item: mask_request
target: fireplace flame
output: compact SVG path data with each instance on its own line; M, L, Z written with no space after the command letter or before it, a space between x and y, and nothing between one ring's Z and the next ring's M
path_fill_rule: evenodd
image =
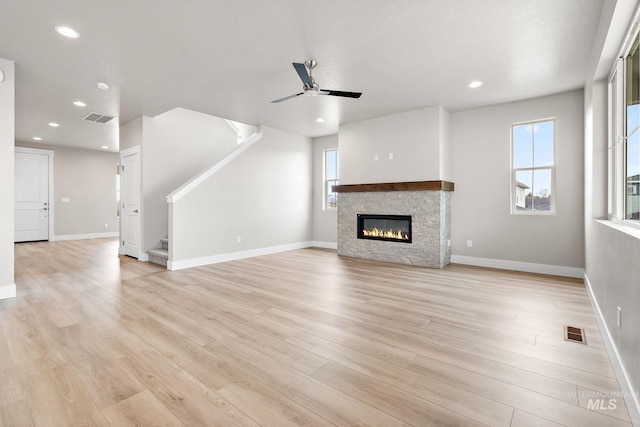
M400 230L394 230L390 229L385 231L386 230L381 230L374 228L370 230L363 230L362 233L364 236L371 237L378 237L395 239L402 240L407 240L409 239L408 235Z

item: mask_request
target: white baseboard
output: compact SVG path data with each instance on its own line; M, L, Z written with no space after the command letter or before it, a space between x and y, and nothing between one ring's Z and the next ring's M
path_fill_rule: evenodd
M602 312L593 292L592 286L586 273L583 275L589 297L601 331L603 331L604 342L615 372L617 378L621 388L629 414L631 421L634 426L640 426L640 403L639 396L633 390L632 383L623 363L616 345L613 339L609 329L606 323Z
M168 270L178 270L195 267L231 261L272 254L293 250L307 248L313 246L312 242L301 242L299 243L289 244L264 248L250 250L210 256L176 261L168 261L167 266Z
M315 247L329 249L336 249L337 251L337 242L328 242L318 241L314 241L310 243L312 247Z
M53 236L53 241L62 241L81 240L90 239L119 237L119 232L106 232L104 233L81 234L67 235L57 235Z
M577 278L583 278L585 269L553 265L530 263L495 259L472 257L457 255L451 255L450 260L451 263L468 265L492 268L526 272L550 275Z
M0 300L4 299L15 298L16 296L16 286L17 285L13 284L12 285L0 286Z

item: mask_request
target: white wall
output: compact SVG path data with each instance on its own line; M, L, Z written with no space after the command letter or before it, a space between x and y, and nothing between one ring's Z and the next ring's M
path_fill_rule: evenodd
M337 209L323 210L324 164L324 151L330 149L334 149L338 148L338 134L322 137L314 138L312 142L313 150L313 209L312 240L323 247L336 247L337 243ZM339 156L343 156L340 151Z
M452 181L451 169L452 165L451 152L451 122L450 113L439 106L439 130L440 134L439 139L439 159L440 161L439 166L440 174L439 179L448 181Z
M603 335L610 340L615 350L610 354L623 390L628 384L627 405L634 425L640 425L640 336L637 330L640 320L640 231L627 225L606 220L607 207L608 155L608 132L607 128L608 102L606 76L601 73L585 88L584 116L585 120L585 232L586 254L585 277L604 327ZM607 46L612 46L615 53L622 45L625 31L639 2L634 1L616 2L610 27L604 30L596 42L601 44L598 69L610 70L616 55L607 55ZM617 327L617 308L622 308L622 328Z
M339 133L340 163L339 169L340 183L345 184L438 180L443 179L440 160L441 156L441 122L446 124L446 111L439 107L431 107L422 109L349 124L340 126ZM389 160L389 153L393 153L393 160ZM378 155L378 161L374 161L374 155ZM448 164L445 159L443 166ZM446 138L446 129L443 134Z
M459 256L566 267L579 274L584 265L584 206L583 143L584 137L583 92L579 90L555 95L470 110L451 114L451 138L452 176L456 187L452 197L452 262ZM556 117L556 216L510 215L510 126L514 123ZM466 240L473 240L473 247L467 248Z
M227 154L237 147L237 136L224 119L180 108L176 108L153 118L143 116L142 125L141 187L142 201L142 240L141 253L160 246L160 239L168 237L168 211L166 196L204 168L221 159ZM125 139L135 142L140 140L140 127L138 122L133 122L126 131Z
M14 62L0 58L0 69L4 74L4 81L0 83L0 183L0 199L5 200L0 205L0 299L14 297L16 293L14 281L14 213L14 161L15 111L15 67Z
M54 198L53 202L54 212L54 240L73 239L91 237L111 236L118 233L119 223L117 216L116 185L116 168L120 158L117 153L92 150L86 150L43 144L39 144L16 141L17 146L47 149L55 152L53 177L54 189ZM60 198L69 198L69 203L62 203Z
M312 199L312 146L309 138L263 126L263 138L249 148L172 206L173 233L171 238L173 267L211 263L221 256L241 252L257 254L256 250L268 250L311 242ZM241 243L237 243L237 236L241 236Z
M121 151L137 146L142 146L143 140L143 124L145 119L150 119L147 117L139 117L119 126L119 150Z

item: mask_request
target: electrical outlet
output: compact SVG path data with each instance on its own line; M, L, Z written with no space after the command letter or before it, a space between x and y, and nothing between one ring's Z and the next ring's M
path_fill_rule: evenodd
M376 154L373 155L373 160L376 161L378 161L378 155Z
M473 244L472 240L467 240L467 247L471 248L473 245Z
M620 330L621 326L621 321L622 311L621 307L617 307L617 326Z
M104 228L109 228L109 224L107 223L105 223L104 226Z
M389 152L388 155L389 160L393 160L394 158L394 154L391 152Z
M237 243L240 244L241 242L241 236L237 236Z

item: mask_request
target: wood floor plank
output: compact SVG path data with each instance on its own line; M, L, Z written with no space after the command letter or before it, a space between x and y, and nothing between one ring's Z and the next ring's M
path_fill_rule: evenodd
M103 414L111 426L126 427L150 426L159 427L184 427L185 425L181 422L157 400L153 394L145 390L102 410Z
M2 326L6 340L7 346L12 356L14 363L18 364L26 361L48 357L49 358L61 358L59 353L52 344L38 323L32 315L30 308L19 308L0 312L0 326Z
M24 392L17 373L13 368L13 364L1 366L0 369L0 408L23 399L24 395Z
M97 359L73 363L70 368L81 383L93 401L99 409L104 409L120 402L130 397L142 392L146 389L142 384L121 360L111 360Z
M511 427L560 427L561 425L545 419L541 417L516 409L514 412L513 421L512 419Z
M319 415L336 425L343 426L400 426L404 424L398 419L362 402L358 399L333 388L309 376L296 371L277 361L234 340L229 339L222 342L216 342L208 345L215 354L238 366L249 374L278 392Z
M233 383L226 386L217 392L224 398L264 426L285 427L310 426L333 426L333 424L297 403L272 389L257 382L250 383L245 381L241 384Z
M283 322L291 322L301 331L306 331L340 344L343 344L351 348L365 352L379 358L401 366L405 366L415 357L415 353L368 338L368 337L356 334L334 327L317 323L312 320L276 309L271 309L259 316L275 319L279 319Z
M557 337L551 338L544 336L536 336L535 346L550 349L565 353L582 357L594 359L602 362L606 362L610 359L607 353L603 348L595 347L591 345L580 345L582 344L567 341L563 338Z
M56 426L85 425L108 426L106 421L82 384L75 376L69 366L60 364L50 359L37 359L25 362L16 366L21 383L24 388L31 415L36 426Z
M484 425L438 405L433 404L414 395L389 386L368 376L359 373L334 362L330 362L315 372L312 376L317 379L339 390L389 414L411 425L440 425L477 426ZM507 425L511 418L511 408L506 423L497 423L494 425Z
M92 338L98 340L105 349L115 358L121 358L129 354L138 352L147 349L148 346L143 339L134 334L125 327L129 321L125 319L117 319L92 305L91 306L73 309L82 316L82 324L88 328L88 333L91 334Z
M0 426L141 425L270 425L407 426L440 425L538 425L631 426L622 398L613 406L589 403L589 395L621 395L587 292L581 280L455 265L440 270L336 256L336 251L312 248L176 271L117 255L118 242L115 238L58 242L38 242L15 245L17 297L0 302ZM565 325L584 327L588 345L564 342L562 334Z
M127 327L147 341L149 345L196 378L210 389L216 391L234 382L241 382L243 377L239 370L203 347L199 346L177 332L152 318L148 318L129 323Z
M123 360L128 367L156 398L177 418L186 425L229 426L259 426L253 420L201 383L197 379L155 350L146 350L138 354L126 356Z
M597 426L630 426L626 422L582 408L579 406L516 386L496 380L490 377L482 376L450 366L445 363L430 360L418 355L408 368L429 377L438 379L464 389L484 396L563 425Z
M0 407L0 427L31 427L35 426L28 403L26 398L25 398Z
M512 349L513 342L504 342L498 341L490 345L471 342L452 336L425 331L421 335L418 331L408 328L391 330L360 325L349 329L353 333L369 336L379 341L421 354L428 351L433 346L439 346L471 354L477 354L490 360L531 372L538 373L566 382L576 382L584 387L598 389L614 389L618 388L616 379L611 377L610 364L587 360L594 368L587 366L588 371L570 366L569 360L566 355L562 355L564 364L556 360L547 360L524 354L525 350L523 345L517 346ZM597 373L589 372L598 369Z
M294 337L288 339L289 342L314 351L343 366L373 379L385 383L384 387L390 387L410 393L441 407L449 409L467 418L489 425L509 425L513 412L512 408L481 396L456 387L444 382L418 374L402 367L394 365L316 336L302 332Z
M143 290L141 291L130 291L131 299L137 303L139 310L149 317L152 317L184 335L198 344L203 345L221 336L221 334L217 328L213 328L211 324L204 323L194 318L193 313L182 311L165 299L153 292Z
M574 404L578 403L575 393L576 388L575 384L518 368L485 358L480 354L474 354L466 352L462 352L444 347L433 345L422 350L420 355L436 361L444 363L446 367L451 366L471 372L506 383Z

